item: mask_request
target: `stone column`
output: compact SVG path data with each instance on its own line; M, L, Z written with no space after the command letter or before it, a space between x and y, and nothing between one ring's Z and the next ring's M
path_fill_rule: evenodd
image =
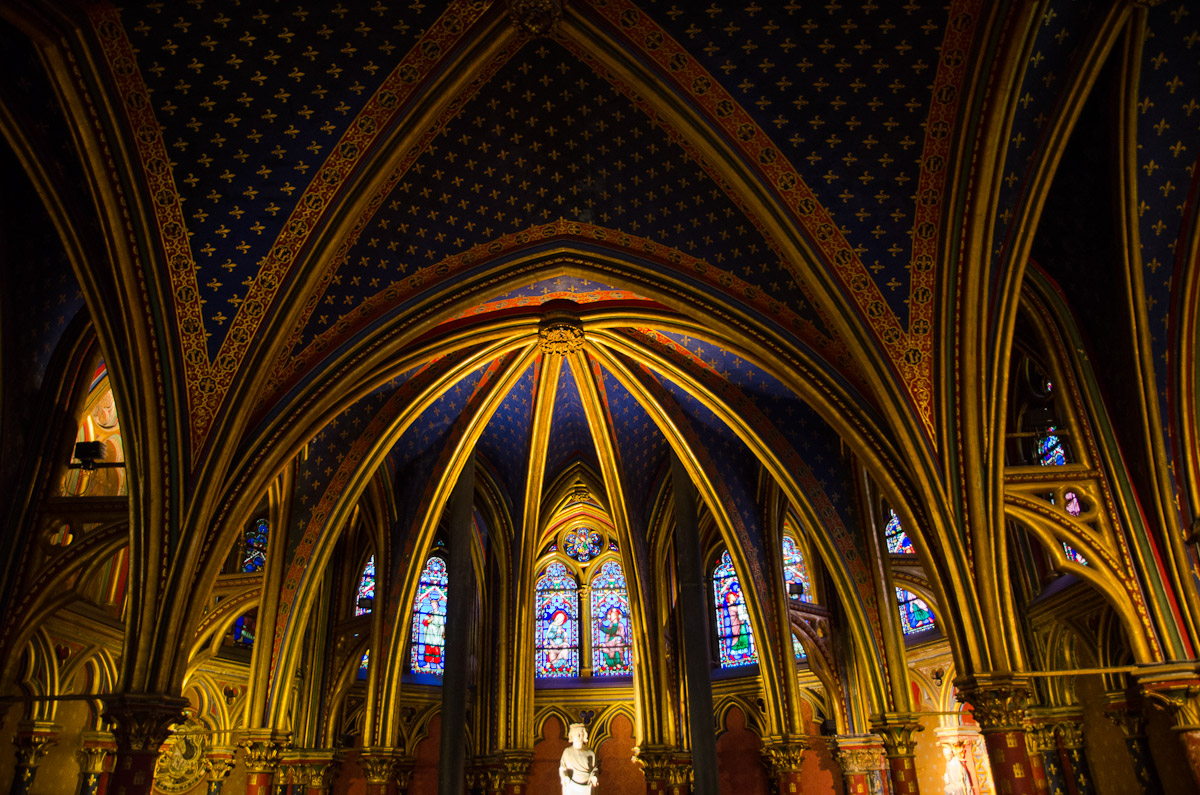
M246 771L246 795L271 795L274 791L273 785L275 773L279 766L290 739L288 734L268 729L256 729L244 732L239 746L244 749Z
M81 747L75 754L80 767L78 795L101 795L107 782L113 754L116 748L115 740L112 734L107 732L81 732Z
M235 766L234 758L236 753L236 748L230 747L217 747L210 750L206 755L205 762L208 785L207 790L208 795L221 795L223 786Z
M694 753L676 751L672 755L670 764L667 769L667 795L691 795L697 791L695 777ZM715 769L715 749L714 751L713 764ZM715 731L714 733L714 749L715 747ZM714 789L714 795L718 792Z
M1121 694L1106 708L1106 717L1122 730L1138 782L1141 786L1142 795L1163 795L1162 785L1149 749L1146 733L1146 720L1139 703L1131 703Z
M24 720L17 724L17 731L13 741L16 749L16 763L11 791L15 795L27 795L31 789L38 765L49 749L57 743L59 726L47 721Z
M911 714L889 714L871 727L882 738L891 778L893 795L919 795L919 787L915 766L916 733L924 728Z
M442 695L440 753L438 767L438 795L464 795L466 767L466 728L470 638L473 627L472 608L475 596L474 568L472 562L474 476L475 466L473 453L464 466L447 505L447 520L449 527L449 564Z
M500 764L503 772L503 782L502 791L504 795L524 795L527 786L529 770L533 755L532 751L520 750L506 750L499 753Z
M505 778L506 776L504 768L498 766L496 767L489 767L486 773L487 779L486 785L488 795L503 795L505 786Z
M112 724L117 747L113 769L108 784L108 792L118 795L151 795L154 769L161 747L170 733L170 726L181 721L188 704L186 699L159 694L126 693L105 697L103 714Z
M845 795L866 795L883 791L884 754L882 741L876 735L843 735L836 738L835 756L842 769Z
M803 791L803 787L801 775L803 755L808 746L808 737L801 735L787 735L764 739L762 753L764 762L777 786L779 795L795 795Z
M328 795L342 763L341 752L327 749L316 750L306 749L297 752L294 763L297 770L301 771L300 776L302 782L304 795Z
M988 752L997 792L1001 795L1035 795L1035 786L1024 733L1025 707L1030 692L1027 685L1012 678L995 678L969 680L960 690L958 698L971 704Z
M1076 795L1095 795L1095 787L1084 751L1084 735L1082 725L1082 715L1057 723L1056 730L1059 743L1060 757L1063 763L1065 777L1068 781L1069 791L1073 791Z
M718 787L715 724L712 698L708 601L701 555L697 516L697 497L695 489L682 463L672 455L672 479L675 507L675 554L679 599L677 604L680 615L687 705L687 717L693 765L694 791L699 795L717 795Z

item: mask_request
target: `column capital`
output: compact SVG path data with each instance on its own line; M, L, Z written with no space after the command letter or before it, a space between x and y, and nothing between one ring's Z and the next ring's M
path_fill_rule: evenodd
M233 747L216 747L209 750L205 756L206 777L209 782L222 782L228 778L236 764L234 759L237 749Z
M16 748L18 765L33 767L37 765L52 746L56 745L58 741L58 733L61 727L50 721L24 720L17 723L17 729L13 742Z
M635 747L634 752L633 762L641 767L646 781L665 781L668 777L668 769L672 763L674 749L664 745L650 745L643 747Z
M293 763L301 772L305 786L311 789L324 789L331 786L343 762L343 751L331 749L300 749L294 752Z
M887 757L915 757L916 734L926 728L919 723L918 716L913 713L884 713L871 718L871 730L882 739Z
M1192 665L1163 665L1139 671L1134 675L1146 701L1165 708L1173 718L1175 732L1200 731L1200 678Z
M1124 693L1109 694L1109 702L1105 709L1105 717L1112 723L1120 728L1127 739L1142 738L1146 737L1146 719L1140 698L1130 698Z
M525 783L528 777L529 768L533 758L533 751L515 749L501 750L497 755L504 779L504 783L509 785Z
M364 772L364 776L368 784L385 785L391 782L397 759L397 749L390 747L376 747L368 746L361 750L360 763Z
M1027 741L1033 752L1040 753L1056 749L1056 743L1053 725L1042 723L1027 723L1025 730Z
M878 771L884 768L884 749L882 739L875 735L840 735L835 738L836 747L834 753L844 773L852 775Z
M105 756L116 751L116 742L112 734L107 732L82 732L80 748L76 751L76 758L79 763L81 772L99 774L105 772L104 768Z
M251 729L242 731L238 745L244 752L244 759L247 773L269 774L274 772L282 760L284 752L290 744L291 735L287 732L282 732L271 729Z
M102 697L103 714L113 725L113 733L119 750L157 755L160 748L170 734L170 726L184 720L184 710L190 705L186 699L164 694L123 693Z
M810 747L809 738L805 735L793 735L764 736L762 743L762 754L764 763L775 777L788 773L795 773L801 771L804 752Z
M972 706L972 713L982 733L1022 731L1025 717L1026 706L1032 694L1027 679L1011 676L979 676L965 678L959 685L957 699Z

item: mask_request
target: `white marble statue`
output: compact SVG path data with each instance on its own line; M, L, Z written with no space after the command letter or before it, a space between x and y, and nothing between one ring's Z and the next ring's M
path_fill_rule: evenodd
M571 745L564 750L560 759L559 772L563 795L591 795L592 788L598 786L597 769L595 754L587 745L588 735L586 727L582 724L577 723L570 726L568 735Z

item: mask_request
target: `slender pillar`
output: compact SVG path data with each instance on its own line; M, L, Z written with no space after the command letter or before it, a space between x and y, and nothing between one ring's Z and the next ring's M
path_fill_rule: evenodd
M872 727L883 740L886 758L891 778L893 795L919 795L919 786L916 773L915 763L916 733L925 728L909 714L890 713Z
M835 756L842 769L844 788L846 795L866 795L883 791L884 754L882 741L874 735L843 735L836 738Z
M208 785L207 789L208 795L221 795L223 786L234 768L236 748L230 747L217 747L209 751L206 755L205 762Z
M414 768L415 760L411 757L398 754L393 767L393 773L395 785L395 795L406 795L410 786Z
M1061 760L1052 726L1041 724L1030 724L1026 733L1028 746L1033 750L1030 756L1035 779L1035 789L1039 792L1062 793L1064 795L1068 792ZM1039 789L1038 778L1038 770L1044 783Z
M391 748L373 747L375 748L363 748L360 761L366 779L366 795L387 795L388 787L392 781L396 758L395 749Z
M441 720L441 751L439 759L438 795L464 795L466 774L466 729L470 636L473 627L471 619L475 593L474 570L471 557L474 487L474 454L465 463L448 503L449 549L448 585Z
M1009 677L979 678L965 684L959 693L959 699L969 702L987 748L998 795L1035 795L1036 791L1024 733L1025 705L1029 697L1029 689L1025 684Z
M288 734L266 729L257 729L244 732L240 745L244 750L246 771L246 795L271 795L274 791L274 777L290 739Z
M1146 732L1146 720L1139 703L1130 703L1122 694L1111 702L1106 711L1106 717L1121 729L1132 761L1136 777L1141 787L1141 795L1163 795L1163 789L1153 760L1150 754Z
M102 795L108 776L108 770L111 766L111 758L116 748L115 740L112 734L107 732L82 732L80 748L75 754L80 767L78 795Z
M31 791L38 765L50 748L57 743L57 734L59 727L51 722L25 720L18 724L14 742L16 749L16 764L11 791L14 795L26 795Z
M762 754L772 777L776 783L780 795L797 795L803 791L803 784L801 776L803 755L808 746L807 737L780 737L771 739L764 743Z
M1031 725L1026 726L1026 737L1027 751L1030 761L1031 772L1034 780L1034 790L1040 795L1044 795L1050 792L1048 779L1044 764L1044 760L1035 740L1036 728Z
M679 593L678 608L681 616L688 723L692 756L693 783L695 795L717 795L718 789L716 746L711 679L709 627L705 581L701 558L697 514L697 499L694 486L678 457L672 456L672 476L675 506L675 548Z
M114 765L108 784L108 791L116 795L150 795L153 785L153 773L160 749L170 733L170 726L181 721L188 703L186 699L159 694L125 693L104 698L104 717L112 723L117 748Z
M1075 719L1064 721L1058 724L1056 728L1059 743L1060 757L1063 762L1065 778L1068 782L1069 791L1073 791L1077 795L1095 795L1095 787L1084 751L1084 736L1082 724L1082 715Z

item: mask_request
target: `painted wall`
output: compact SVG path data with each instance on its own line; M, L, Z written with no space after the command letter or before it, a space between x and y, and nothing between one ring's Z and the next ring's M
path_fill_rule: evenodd
M723 732L717 740L717 752L719 787L720 795L768 795L769 789L767 772L762 762L760 737L746 727L746 717L740 708L733 706L725 714Z
M621 713L612 718L609 729L609 736L598 746L597 751L600 774L600 784L594 795L645 795L646 791L645 779L641 770L632 760L634 751L633 726L630 720Z

